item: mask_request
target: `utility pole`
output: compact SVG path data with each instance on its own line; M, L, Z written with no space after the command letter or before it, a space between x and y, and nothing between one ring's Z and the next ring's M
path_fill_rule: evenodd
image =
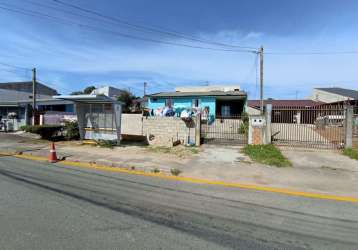
M32 107L33 113L33 125L35 125L35 123L36 117L35 119L36 113L36 96L37 88L36 84L37 86L36 79L36 68L33 68L32 72L33 74L32 78L33 98L33 102L32 106L34 107Z
M144 93L143 91L143 97L147 96L146 95L147 82L144 82L144 87L143 85L144 90L143 88Z
M260 106L261 116L264 112L264 100L263 87L264 81L263 76L264 78L264 71L263 73L264 67L264 49L262 45L261 47L258 53L259 53L260 57Z

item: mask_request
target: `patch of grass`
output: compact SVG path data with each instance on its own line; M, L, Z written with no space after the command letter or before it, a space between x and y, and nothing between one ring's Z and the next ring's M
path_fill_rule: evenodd
M178 176L183 172L181 170L173 168L173 169L170 170L171 174L174 176Z
M356 149L348 148L343 150L343 154L351 158L352 159L358 160L358 150Z
M180 158L184 158L191 155L200 153L199 152L199 149L196 147L179 145L174 147L156 146L151 146L147 147L147 150L154 153L167 154L175 155L176 156Z
M249 156L252 160L263 164L280 167L287 167L292 166L292 164L286 157L282 155L281 151L276 147L273 145L247 145L247 146L243 148L243 153L244 153Z

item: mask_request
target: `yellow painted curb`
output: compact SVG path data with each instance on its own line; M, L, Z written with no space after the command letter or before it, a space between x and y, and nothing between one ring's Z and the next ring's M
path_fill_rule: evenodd
M118 172L138 175L154 177L170 180L182 181L187 182L201 184L216 185L220 186L240 188L247 189L270 192L278 193L295 196L299 196L303 197L320 199L340 201L358 203L358 197L340 196L325 194L306 192L287 189L270 187L264 186L260 186L252 184L232 183L220 181L214 181L203 179L187 177L174 176L168 175L161 173L151 173L143 171L135 170L131 170L124 168L118 167L114 167L103 165L81 162L68 161L66 160L58 162L58 164L71 166L98 170L110 172ZM42 157L25 154L14 154L13 156L18 158L39 161L47 161L47 157Z

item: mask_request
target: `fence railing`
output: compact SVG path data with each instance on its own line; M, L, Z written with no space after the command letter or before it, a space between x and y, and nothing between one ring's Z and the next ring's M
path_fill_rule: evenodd
M277 145L294 146L321 148L340 148L344 147L345 139L345 106L342 104L326 104L312 107L274 107L272 110L271 124L272 136L272 142Z

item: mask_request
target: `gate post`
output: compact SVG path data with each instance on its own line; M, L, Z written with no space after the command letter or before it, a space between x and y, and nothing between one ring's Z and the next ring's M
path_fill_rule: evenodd
M272 108L272 104L267 104L266 107L265 115L266 121L266 131L265 136L266 134L266 139L265 144L271 144L272 133L271 126L271 122Z
M345 148L350 148L352 147L353 131L353 106L348 105L345 109Z
M200 146L201 144L201 114L199 114L196 116L195 127L195 144L196 146Z

